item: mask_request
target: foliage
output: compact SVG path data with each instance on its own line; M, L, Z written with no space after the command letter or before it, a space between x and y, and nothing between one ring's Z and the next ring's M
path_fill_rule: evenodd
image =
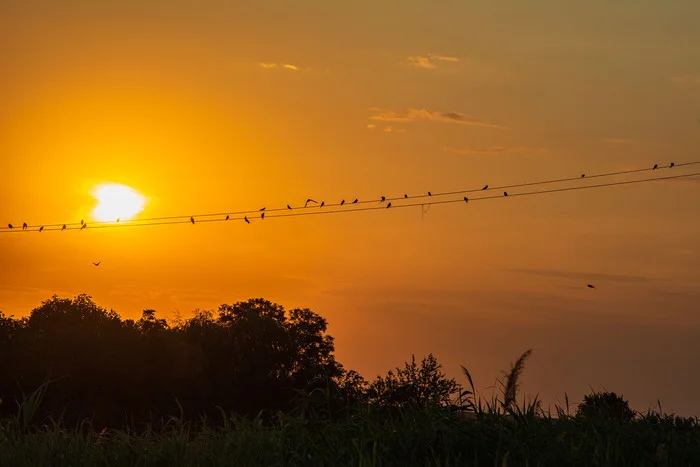
M585 396L583 401L578 407L577 416L584 418L602 418L623 423L629 423L635 418L636 412L630 408L627 400L613 392L595 392Z

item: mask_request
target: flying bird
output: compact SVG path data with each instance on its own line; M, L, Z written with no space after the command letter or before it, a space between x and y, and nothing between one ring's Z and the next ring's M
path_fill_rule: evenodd
M39 232L42 232L44 228L44 226L41 226L39 230Z
M591 284L587 284L587 287L593 289L595 288L595 286Z
M357 204L358 203L358 199L356 198L353 202L353 204Z
M488 185L486 185L482 188L482 192L484 190L486 190L488 189Z
M670 163L670 168L674 167L675 165L675 163L673 162Z
M225 219L226 221L230 219L230 216L228 215L226 215Z
M193 217L190 217L190 222L193 224L195 224L195 221Z
M503 193L504 193L504 196L508 196L508 194L505 190Z
M309 202L318 203L314 200L309 198L310 199L307 199L305 204L304 207L306 208Z
M345 204L345 200L343 199L340 204L341 206Z
M391 205L391 202L389 202L386 207L387 209L391 207L392 203Z
M386 200L385 196L381 196L381 198L380 203L385 201Z
M288 204L287 203L287 208L288 210L292 210L292 207Z
M321 209L325 204L325 203L323 200L320 205Z
M652 169L652 170L656 170L658 168L658 164L654 164L653 168Z
M22 228L22 230L26 230L28 227L27 223L25 222L24 221Z
M8 228L11 229L15 228L14 227L11 223L9 225L8 223Z
M61 231L65 230L66 229L66 225L64 224L61 229Z
M101 261L97 262L93 262L93 265L97 267L98 266L101 264Z
M244 216L244 221L249 224L250 224L250 222L247 217L248 216Z
M463 198L465 202L468 202L468 198L466 196Z

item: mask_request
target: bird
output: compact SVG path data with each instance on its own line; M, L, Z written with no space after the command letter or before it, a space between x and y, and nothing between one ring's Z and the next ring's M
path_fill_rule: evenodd
M508 196L508 194L505 190L504 192L504 196Z
M325 204L325 203L323 200L320 205L321 209Z
M652 169L652 170L656 170L658 168L658 164L654 164L653 168Z
M593 289L595 288L595 286L591 284L587 284L587 287Z
M258 210L260 211L265 211L266 208L264 207L260 209Z
M193 224L195 224L195 221L193 217L190 217L190 222Z
M431 192L429 190L428 192L428 196L432 196Z
M391 205L391 202L389 202L386 207L387 209L391 207L392 203Z
M582 174L580 178L585 178L585 174Z
M22 226L22 230L26 230L28 227L28 226L26 222L24 222Z
M357 204L358 203L358 199L356 198L353 202L352 204Z
M101 264L101 261L97 262L93 262L93 265L97 267L98 266Z
M39 232L42 232L44 228L44 226L41 226L39 230Z
M8 228L11 229L15 228L14 227L11 223L9 225L8 223Z
M381 196L381 198L380 203L385 201L386 200L385 196Z
M66 224L64 224L61 229L61 231L65 230L66 228Z
M248 216L244 216L244 221L249 224L250 224L250 222L247 217Z
M408 195L406 194L404 194L404 198L407 199L408 197Z
M117 218L116 221L118 224L120 222L120 218Z
M228 215L226 215L225 219L226 221L230 219L230 216Z
M85 223L83 219L82 218L80 222L82 226L83 225L85 224Z
M310 199L307 199L305 204L304 207L308 207L307 206L309 202L318 203L314 200L309 198Z
M83 223L80 229L80 230L84 230L82 229L86 228L87 224Z
M488 185L486 185L482 188L482 192L484 190L486 190L488 189Z
M287 203L287 208L288 210L292 210L292 207L288 204Z
M261 217L261 219L264 219L265 215L265 212L262 212Z
M671 162L669 167L671 168L675 166L675 163L673 162Z
M345 200L343 199L340 204L341 206L345 204Z
M466 196L463 198L466 203L468 203L468 199Z

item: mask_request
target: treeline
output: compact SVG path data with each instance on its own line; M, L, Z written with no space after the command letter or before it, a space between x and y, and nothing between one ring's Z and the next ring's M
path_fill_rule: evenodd
M0 313L0 418L16 416L22 401L38 387L47 387L34 418L42 421L49 417L70 425L89 418L96 426L135 426L175 414L194 420L215 420L225 414L253 415L283 411L328 416L361 402L381 408L422 407L449 404L460 395L461 387L442 373L440 364L431 354L419 363L414 360L369 382L356 372L347 370L335 359L333 338L327 334L327 320L308 309L287 309L263 299L254 299L229 305L221 305L217 311L196 311L192 318L172 323L158 316L154 310L144 310L140 320L123 319L114 311L98 307L87 294L71 299L52 297L21 320Z

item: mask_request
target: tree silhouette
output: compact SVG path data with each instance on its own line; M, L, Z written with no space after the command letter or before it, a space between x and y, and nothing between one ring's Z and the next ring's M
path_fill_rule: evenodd
M636 417L636 412L630 408L627 400L613 392L595 392L584 396L584 401L578 406L577 417L591 419L606 419L624 423L632 421Z

